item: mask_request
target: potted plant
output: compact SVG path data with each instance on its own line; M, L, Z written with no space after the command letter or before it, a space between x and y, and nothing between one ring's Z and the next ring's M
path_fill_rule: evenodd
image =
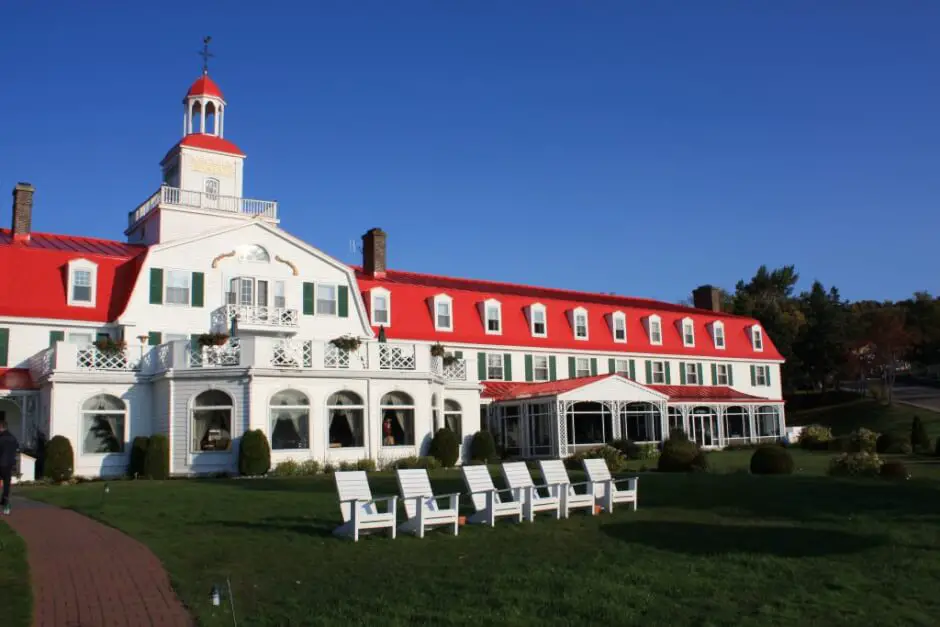
M116 339L109 337L102 337L95 342L95 346L99 352L110 354L115 354L123 352L126 347L126 342L120 339Z
M445 357L445 348L439 343L435 343L437 344L432 345L430 349L430 353L432 357Z
M223 346L228 342L229 336L224 333L206 333L200 335L198 339L199 345L203 347L218 346Z
M442 361L444 366L447 367L451 366L458 361L458 357L450 353L446 353L443 357Z
M358 337L344 336L341 337L338 337L331 340L331 344L341 350L348 352L357 351L362 343Z

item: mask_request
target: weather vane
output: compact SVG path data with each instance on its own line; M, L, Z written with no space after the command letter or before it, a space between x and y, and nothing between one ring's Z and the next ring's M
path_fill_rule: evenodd
M209 44L211 41L211 36L206 36L203 40L203 50L197 54L203 57L203 73L208 75L208 66L209 58L214 57L214 55L209 52Z

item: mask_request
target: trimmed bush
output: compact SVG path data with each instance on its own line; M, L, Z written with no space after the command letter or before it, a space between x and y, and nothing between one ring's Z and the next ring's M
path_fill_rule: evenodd
M470 446L470 459L488 463L498 461L495 442L492 435L489 431L479 431L473 435Z
M818 424L813 424L804 427L799 436L799 443L802 448L813 450L827 450L829 447L829 443L833 438L831 429Z
M687 441L689 440L688 436L684 430L680 428L673 428L669 432L668 440L683 440Z
M881 467L880 472L880 476L887 479L902 480L910 479L911 475L907 470L905 465L899 461L892 460L884 463Z
M395 469L419 469L434 470L440 468L440 463L436 458L428 456L417 457L413 456L395 460L390 466Z
M611 446L605 445L576 453L566 458L565 463L568 468L574 470L578 470L583 468L583 460L599 458L604 459L610 471L613 473L619 472L625 469L627 464L627 459L620 450Z
M337 469L335 465L331 463L326 463L323 467L323 472L326 474L331 474L335 473Z
M271 470L271 475L277 477L282 477L301 476L301 464L293 460L286 460L279 463Z
M620 451L626 459L639 459L641 454L640 447L637 443L627 439L618 439L610 442L610 446Z
M934 455L940 457L940 437L938 437L936 441L935 450Z
M437 431L434 435L429 448L429 455L435 458L446 468L455 466L459 458L459 441L457 435L450 429L445 427Z
M929 453L931 446L930 440L925 427L919 416L915 415L912 422L911 435L911 445L914 452L921 453Z
M707 469L707 461L697 445L687 439L671 439L664 443L658 462L658 470L662 472L689 472L693 470L702 470Z
M144 477L144 467L146 455L149 444L149 437L143 436L139 436L134 438L131 449L128 472L131 477L140 478Z
M72 477L74 465L74 455L72 446L68 438L61 436L54 436L47 444L45 449L44 472L44 477L56 481L67 481Z
M170 466L169 453L169 444L167 436L159 434L150 437L144 461L144 470L143 474L147 479L164 480L169 478L169 470Z
M880 474L881 467L883 462L877 454L871 453L860 452L858 453L845 453L831 460L828 472L833 476L876 476Z
M910 454L912 450L911 444L906 435L895 433L884 433L879 436L876 442L876 452L879 454Z
M880 436L880 434L866 428L860 428L852 432L850 438L851 448L851 452L865 452L872 453L876 452L876 448L877 440Z
M355 469L361 471L372 472L376 471L376 464L374 460L366 458L364 458L357 461Z
M697 472L707 472L709 467L707 455L703 450L699 449L695 457L693 458L690 470Z
M750 470L752 474L770 475L785 474L792 474L794 467L794 463L791 455L785 448L773 445L765 445L758 448L753 454L750 461Z
M266 474L271 468L271 452L267 437L263 430L258 429L245 432L241 439L238 456L238 469L240 474L246 476L258 476Z

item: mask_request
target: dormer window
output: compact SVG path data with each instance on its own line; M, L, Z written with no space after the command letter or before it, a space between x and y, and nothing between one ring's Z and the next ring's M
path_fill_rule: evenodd
M484 302L485 318L485 329L487 334L501 334L501 305L498 301L492 300Z
M536 303L529 308L529 322L531 323L532 337L548 337L548 322L545 313L545 306L540 303Z
M390 326L390 292L383 288L375 288L370 291L371 299L371 304L372 326Z
M762 329L758 326L754 326L752 329L752 344L753 350L759 352L763 350L763 338Z
M576 308L573 312L573 319L574 337L578 340L588 340L588 318L587 311L582 308Z
M655 345L662 345L662 325L661 318L656 315L649 316L647 321L648 325L648 331L650 344Z
M721 321L717 321L712 324L712 331L714 343L716 349L725 349L726 346L724 325Z
M615 342L622 343L626 343L627 339L626 328L626 316L621 312L614 312L611 317L613 338Z
M694 323L689 317L682 320L681 324L683 343L685 347L695 347Z
M84 259L69 261L69 275L68 302L69 306L94 307L96 303L96 292L97 264Z
M434 319L435 329L439 331L453 331L453 316L452 301L451 297L443 294L435 295L433 304L434 310Z

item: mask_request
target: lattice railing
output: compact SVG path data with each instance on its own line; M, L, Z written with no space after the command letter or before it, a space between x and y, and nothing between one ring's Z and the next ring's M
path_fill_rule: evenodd
M430 373L439 376L443 376L443 358L434 356L432 354L430 364Z
M240 365L240 346L237 341L229 340L224 345L218 346L194 346L190 345L188 349L188 365L193 368L204 367L219 367L236 366Z
M364 345L359 349L351 351L340 348L331 343L324 344L324 368L336 368L341 369L356 368L360 368L364 370L368 368L368 353Z
M459 359L443 366L443 375L446 380L455 381L467 381L467 362L463 359Z
M301 341L285 339L275 344L273 351L271 362L271 366L278 368L312 368L312 342L308 340Z
M379 343L379 368L390 370L416 370L416 363L415 346L412 344L397 344Z
M34 380L46 375L52 371L53 367L55 351L55 347L49 347L31 357L29 361L29 367L31 375Z
M141 355L133 355L135 349L127 349L120 351L101 351L95 346L77 349L77 369L84 370L125 371L132 371L139 370L140 366Z
M296 327L299 322L298 310L279 307L240 305L229 304L213 312L212 320L214 324L227 327L230 325L232 319L238 317L238 324L251 325L259 325L277 327Z

